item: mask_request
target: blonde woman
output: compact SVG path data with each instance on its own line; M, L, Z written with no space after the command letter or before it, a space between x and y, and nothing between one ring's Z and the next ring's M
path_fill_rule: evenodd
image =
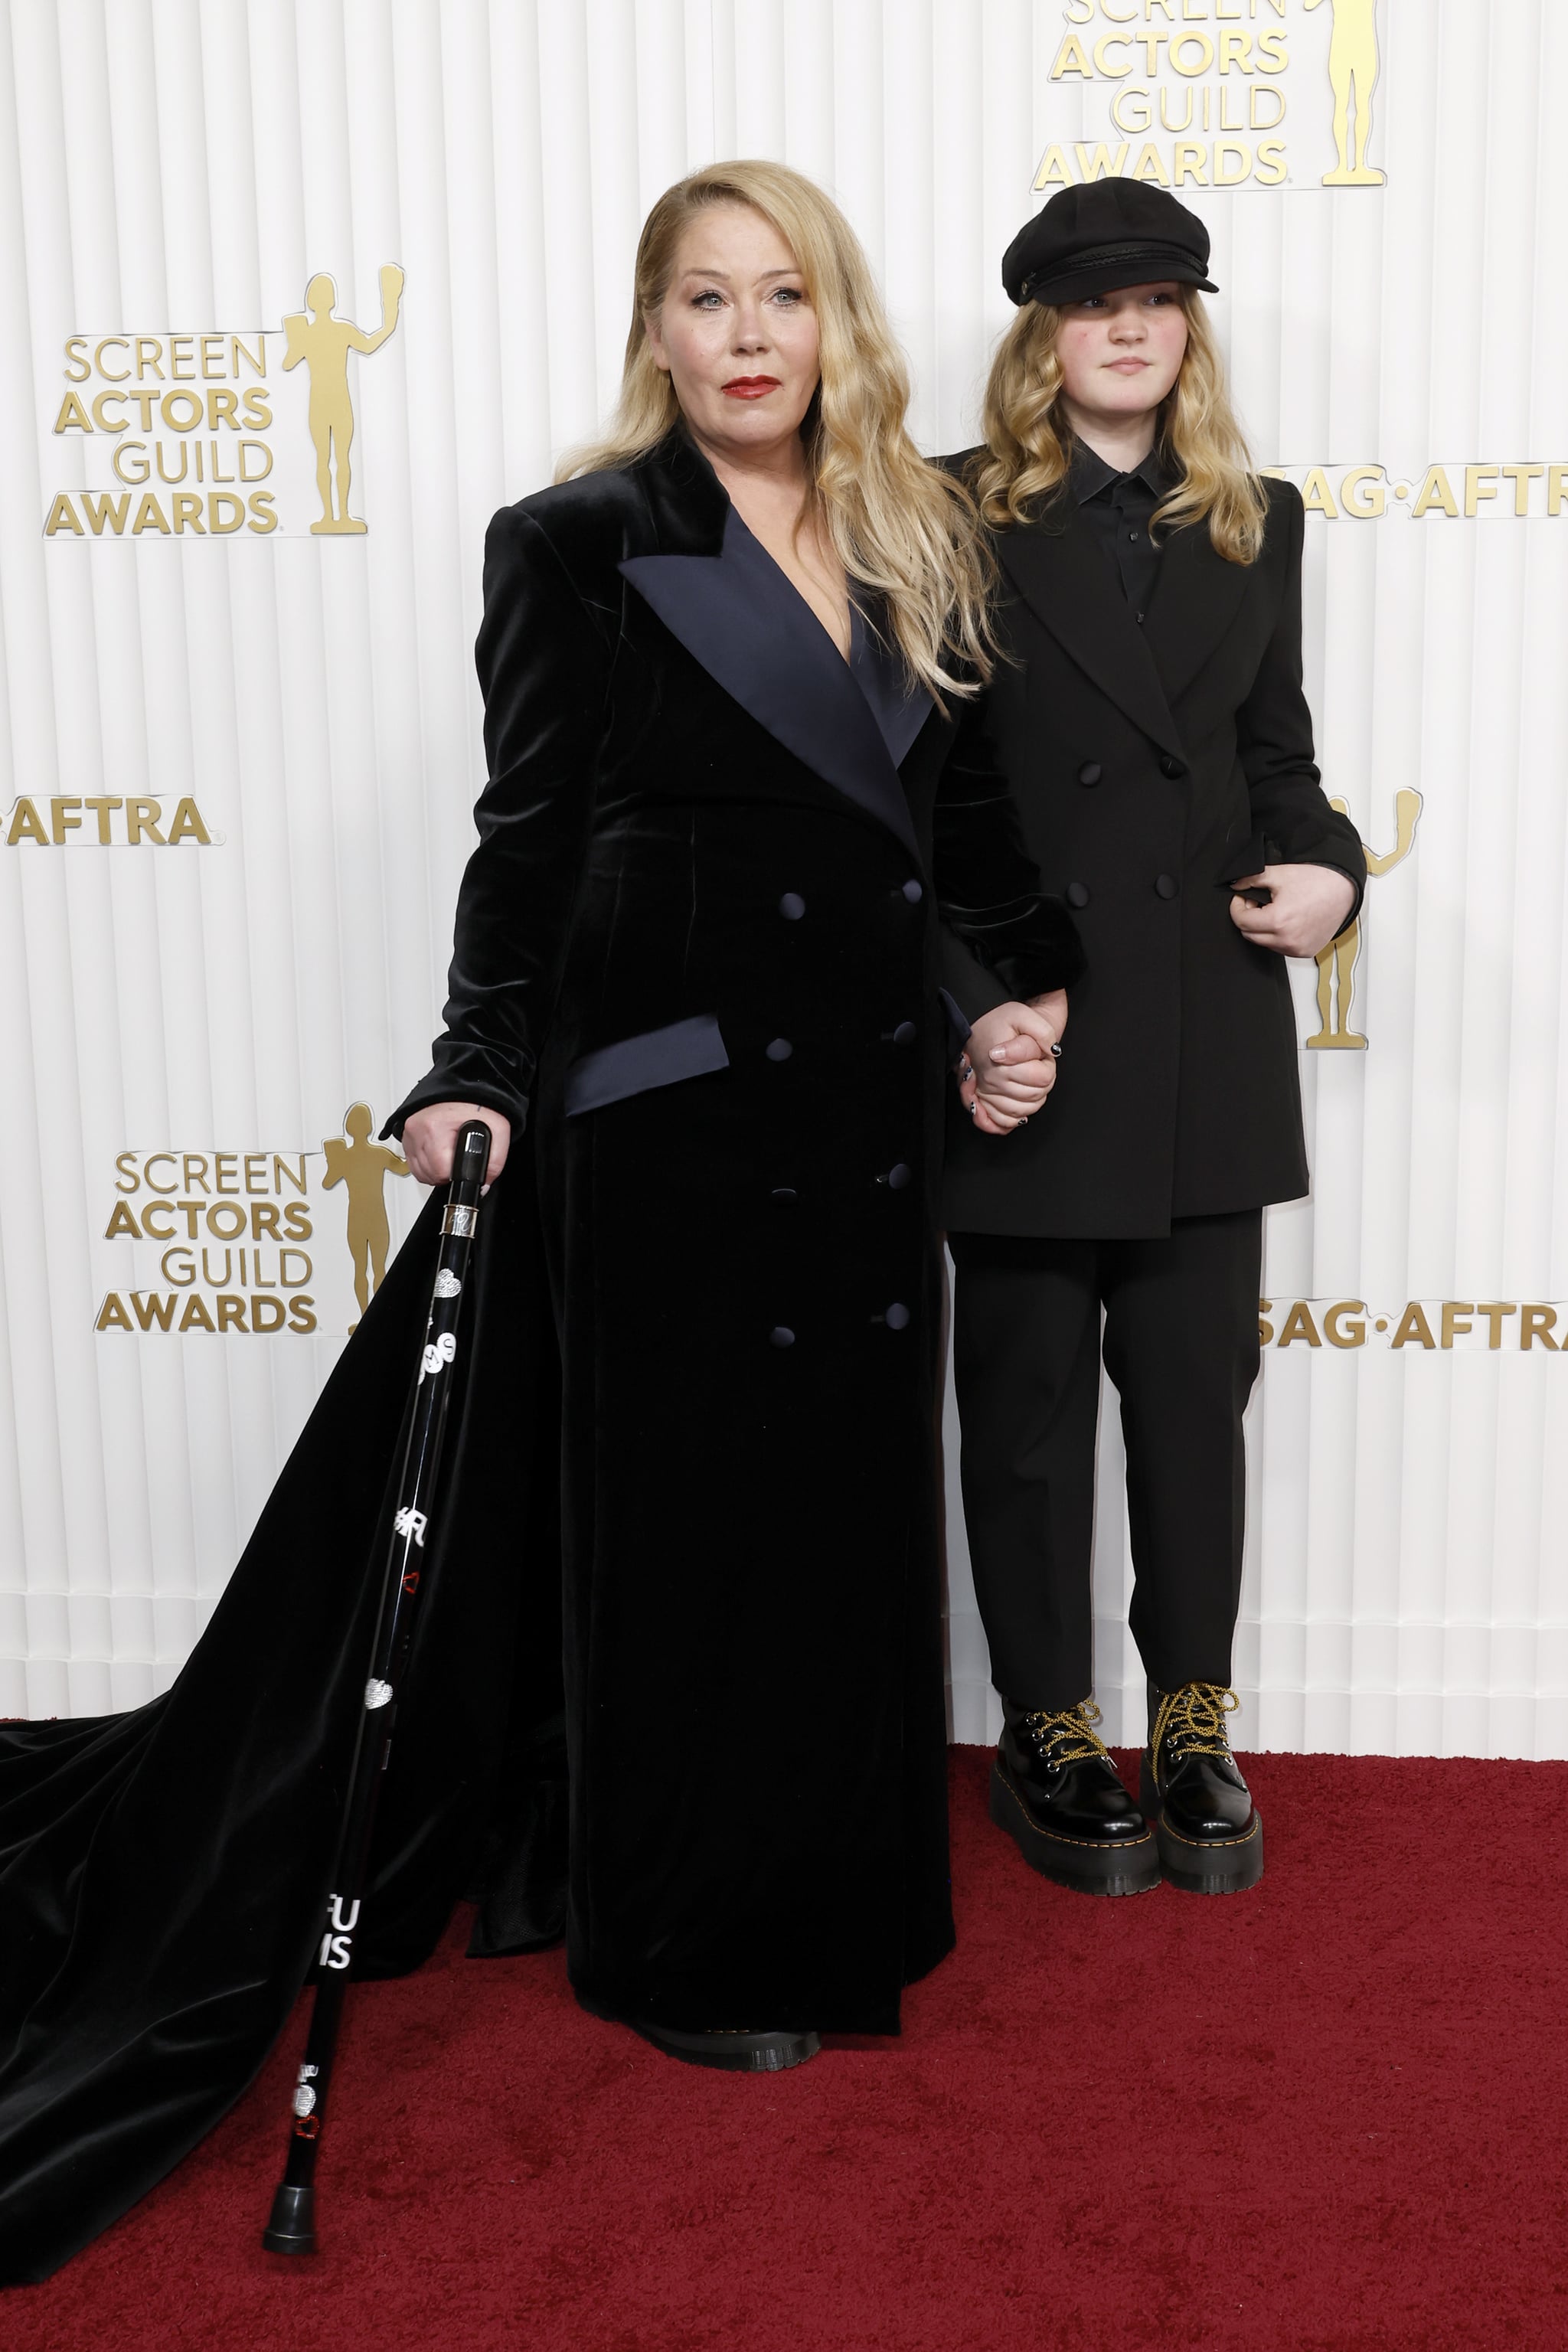
M1354 917L1365 870L1356 834L1321 793L1300 673L1301 499L1289 484L1259 478L1235 422L1204 304L1210 240L1201 222L1162 189L1113 178L1060 193L1019 234L1003 267L1019 316L1000 341L986 393L984 445L963 467L993 531L1005 589L990 724L1046 886L1074 909L1088 963L1066 998L1044 1008L1067 1040L1049 1110L991 1161L963 1118L956 1120L944 1199L956 1271L954 1340L968 1538L1005 1723L992 1781L992 1813L1042 1874L1084 1891L1116 1895L1159 1883L1215 1893L1250 1886L1262 1873L1262 1826L1227 1739L1246 1502L1242 1414L1256 1374L1262 1206L1308 1191L1288 956L1312 956ZM1121 1396L1135 1583L1130 1620L1149 1680L1149 1735L1137 1804L1123 1788L1095 1727L1089 1567L1100 1354ZM979 1060L968 1090L1000 1112L1011 1099L1005 1062Z
M662 197L642 232L621 403L608 437L490 528L479 652L492 775L459 904L446 1035L395 1122L416 1175L443 1176L457 1128L479 1107L504 1138L530 1114L563 1352L571 1974L581 2001L693 2063L771 2070L814 2055L819 2030L894 2032L901 1987L950 1945L931 1433L937 1339L932 1178L955 1007L974 1057L1026 1031L1026 1093L988 1113L988 1147L1045 1098L1052 1032L1022 1003L1078 968L1070 921L1045 906L972 718L984 655L984 580L968 499L920 459L905 432L906 377L853 232L818 188L782 165L744 162L703 170Z

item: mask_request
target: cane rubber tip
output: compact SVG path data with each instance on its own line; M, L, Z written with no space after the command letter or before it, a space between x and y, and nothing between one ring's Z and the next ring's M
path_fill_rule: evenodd
M488 1126L478 1120L466 1123L458 1139L452 1173L454 1181L475 1183L483 1181L487 1171L492 1139L491 1132Z
M310 2254L318 2251L314 2224L314 2189L313 2186L293 2187L284 2183L276 2193L268 2227L262 2238L265 2250L279 2254Z

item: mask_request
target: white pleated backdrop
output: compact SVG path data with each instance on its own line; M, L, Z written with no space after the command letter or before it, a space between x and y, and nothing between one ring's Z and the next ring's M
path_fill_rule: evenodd
M779 155L832 187L867 243L912 361L917 436L932 451L972 440L989 342L1008 314L996 268L1040 170L1077 178L1151 91L1165 167L1182 106L1264 87L1132 44L1170 26L1161 0L7 0L0 37L0 1713L86 1713L136 1704L168 1684L199 1632L354 1315L342 1192L323 1189L323 1146L358 1099L382 1115L427 1058L482 759L471 660L484 523L595 425L616 384L639 219L665 184L715 155ZM1372 157L1386 185L1331 187L1331 0L1186 0L1184 27L1284 33L1282 167L1241 180L1213 146L1182 191L1213 229L1218 320L1257 454L1309 484L1306 664L1326 777L1376 851L1393 847L1396 791L1424 795L1410 856L1371 884L1352 1013L1366 1051L1302 1051L1315 1197L1268 1217L1269 1346L1252 1414L1252 1510L1239 1660L1243 1745L1382 1752L1568 1755L1568 1370L1523 1307L1568 1299L1568 1009L1564 996L1568 479L1568 314L1560 299L1568 14L1552 0L1380 0ZM266 331L278 530L83 529L79 491L113 484L114 428L58 430L70 338L257 338ZM160 1151L203 1215L213 1186L293 1200L304 1164L313 1332L128 1330L127 1301L184 1280L153 1239L108 1232L118 1199L141 1217ZM407 274L396 332L355 371L354 506L366 534L315 537L302 373L279 374L282 320L325 270L345 317L376 327L384 264ZM1139 1670L1122 1629L1128 1574L1116 1417L1107 1410L1100 1465L1099 1685L1112 1734L1134 1732ZM949 1510L953 1734L983 1739L995 1725L957 1508ZM132 798L198 811L179 843L127 837ZM1367 1345L1314 1344L1336 1299L1367 1302ZM1384 468L1385 513L1355 515L1376 493L1342 483L1354 467ZM1413 1300L1437 1344L1387 1344ZM395 1237L410 1221L415 1186L387 1178ZM1310 965L1298 973L1302 1041L1318 1026Z

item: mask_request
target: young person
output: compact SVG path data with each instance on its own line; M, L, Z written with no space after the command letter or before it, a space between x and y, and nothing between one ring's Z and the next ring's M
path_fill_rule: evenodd
M1059 1083L1045 1113L990 1161L963 1116L954 1118L946 1186L964 1506L978 1598L1005 1721L992 1782L992 1814L1047 1876L1102 1895L1172 1883L1213 1893L1249 1886L1262 1873L1262 1826L1226 1737L1246 1507L1242 1416L1257 1370L1262 1207L1308 1190L1288 957L1314 955L1355 916L1365 871L1356 834L1321 793L1300 674L1301 499L1293 487L1258 477L1235 422L1204 304L1210 240L1202 222L1162 189L1113 177L1058 194L1013 241L1002 274L1019 315L998 346L984 401L985 446L962 466L992 527L1005 588L989 724L1046 885L1074 910L1088 960L1082 979L1043 1008L1064 1040ZM1090 1573L1094 1465L1101 1352L1121 1397L1135 1584L1130 1621L1148 1675L1148 1733L1137 1805L1124 1790L1094 1726ZM1015 1108L1005 1065L974 1056L965 1097Z
M662 196L642 233L621 404L607 441L490 526L479 656L489 760L434 1067L393 1120L416 1176L445 1180L457 1129L478 1109L495 1139L458 1361L448 1493L432 1528L415 1651L392 1746L355 1973L417 1966L463 1891L479 1900L474 1952L527 1949L562 1934L579 1999L678 2059L765 2070L811 2058L820 2031L896 2032L901 1990L952 1944L932 1438L939 1326L935 1191L954 1003L979 1059L1018 1032L1031 1039L1021 1088L983 1114L990 1149L1046 1097L1051 1029L1021 1001L1073 978L1081 961L1070 919L1045 901L973 715L984 657L985 579L969 498L921 459L905 432L906 373L853 232L823 193L782 165L742 163L704 170ZM165 1700L105 1723L0 1727L0 2278L42 2276L177 2161L248 2082L286 2016L320 1938L384 1556L389 1475L431 1281L436 1203L373 1299L199 1646Z

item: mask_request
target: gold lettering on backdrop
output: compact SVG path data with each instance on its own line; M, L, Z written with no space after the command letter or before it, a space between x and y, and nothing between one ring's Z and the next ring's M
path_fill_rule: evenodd
M47 797L47 822L37 797L20 794L0 823L0 842L9 848L29 844L41 847L175 847L187 844L201 846L223 845L226 836L210 829L194 796L180 796L165 818L163 802L149 797L56 794Z
M1359 918L1317 956L1317 1001L1320 1023L1319 1033L1306 1040L1309 1049L1366 1049L1368 1039L1351 1026L1354 973L1360 950L1362 924ZM1379 878L1407 857L1414 845L1424 797L1413 788L1403 788L1395 795L1395 845L1389 853L1375 854L1363 840L1362 846L1369 877ZM1341 814L1349 814L1347 803L1337 797L1330 804Z
M1545 1354L1568 1352L1559 1324L1568 1327L1568 1308L1563 1303L1419 1299L1407 1301L1401 1308L1379 1307L1362 1298L1328 1297L1288 1302L1258 1299L1259 1348L1282 1352L1299 1341L1318 1351L1325 1339L1332 1350L1356 1351L1373 1345L1394 1350L1415 1349L1419 1354L1531 1352L1539 1347Z
M362 1102L352 1105L344 1114L343 1137L324 1139L323 1191L342 1183L347 1191L347 1244L353 1267L354 1286L361 1317L384 1279L390 1232L384 1199L385 1177L405 1177L410 1172L406 1162L395 1150L372 1140L374 1122L371 1108Z
M1047 75L1047 112L1056 113L1055 92L1071 100L1071 120L1053 122L1032 183L1037 194L1105 175L1104 129L1144 142L1112 169L1167 187L1280 186L1291 179L1286 136L1215 139L1214 132L1284 132L1291 97L1310 114L1311 143L1326 155L1331 139L1334 164L1312 170L1326 189L1381 188L1386 174L1369 161L1381 65L1376 0L1329 0L1329 19L1314 18L1323 0L1068 0ZM1154 128L1184 136L1157 142Z
M349 351L374 355L396 329L405 274L396 265L384 265L380 272L383 320L374 335L335 316L336 287L325 273L312 278L305 292L306 312L289 315L283 322L288 350L282 365L287 372L304 361L310 375L309 425L316 453L318 487L323 513L310 527L312 534L363 533L368 526L350 515L351 447L355 428L346 368ZM333 459L336 469L336 504L333 498Z
M147 535L203 540L269 535L280 528L322 535L361 535L368 525L351 509L351 454L356 423L348 357L376 353L398 326L405 280L400 266L387 263L379 270L383 320L374 332L335 315L335 281L323 272L310 278L303 310L289 315L276 330L208 331L162 335L74 334L64 341L64 389L52 431L82 454L85 486L58 489L47 501L42 530L52 542L108 543ZM286 433L275 429L268 358L285 374L304 363L307 383L303 423L312 447L320 517L307 523L299 409L285 400ZM135 500L120 493L119 484L142 493Z
M1433 462L1409 469L1408 478L1395 477L1382 461L1266 466L1263 472L1298 484L1306 511L1330 521L1432 520L1510 521L1560 520L1568 509L1568 461L1516 460Z

